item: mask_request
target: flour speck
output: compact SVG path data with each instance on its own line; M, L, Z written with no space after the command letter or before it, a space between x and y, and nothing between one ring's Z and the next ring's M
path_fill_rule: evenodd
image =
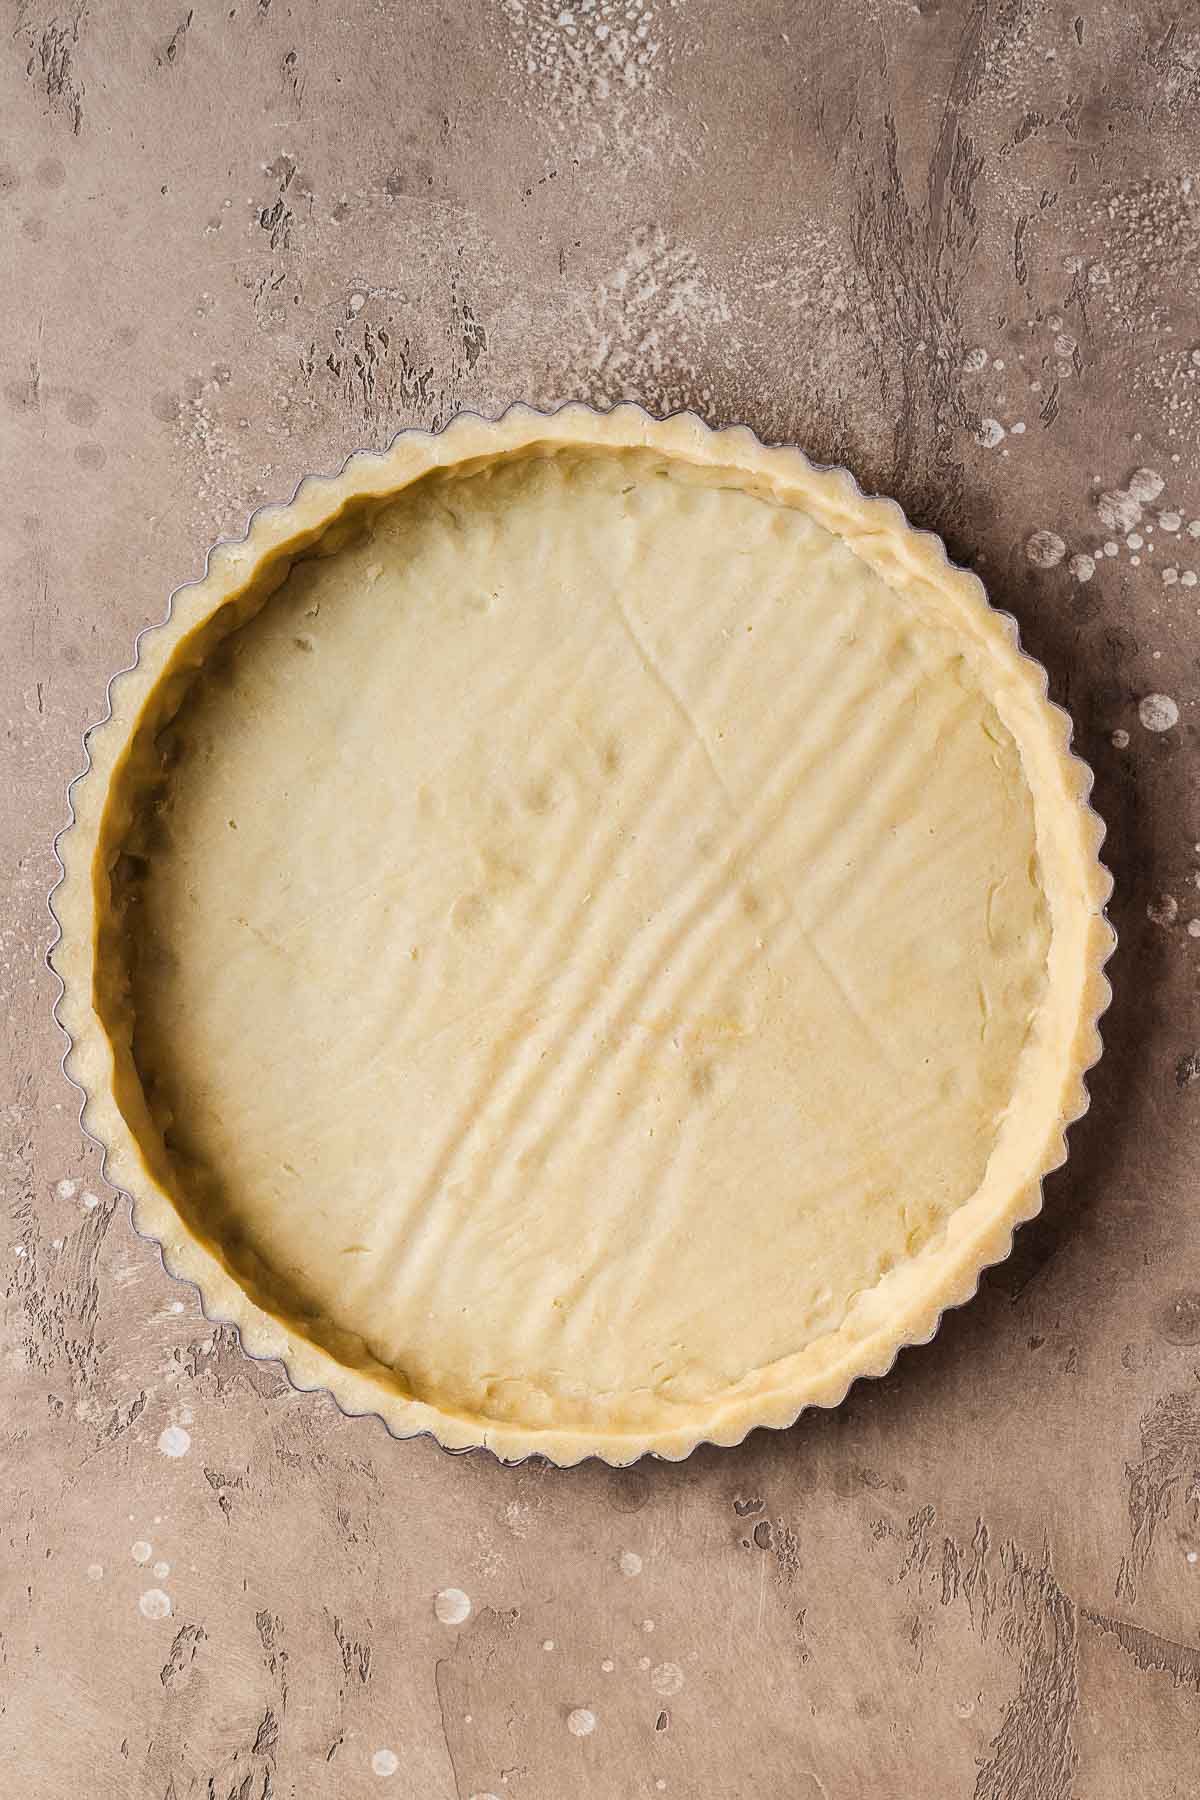
M103 1566L97 1562L89 1563L86 1573L89 1580L93 1582L98 1582L103 1579L104 1571Z
M172 1603L165 1591L160 1588L151 1588L144 1591L139 1599L139 1610L146 1619L161 1620L170 1616L172 1611Z
M57 1183L56 1190L57 1196L64 1201L74 1198L78 1185L74 1179L64 1178Z
M1101 521L1107 529L1124 535L1133 529L1140 521L1142 514L1141 502L1128 490L1107 490L1101 493L1096 503L1096 509Z
M587 1708L576 1708L570 1712L567 1718L567 1728L574 1736L584 1737L593 1733L596 1727L597 1722L595 1714Z
M606 1673L610 1673L614 1672L615 1664L612 1659L607 1658L602 1661L600 1665L602 1672Z
M1165 694L1153 693L1143 697L1139 705L1139 718L1144 728L1155 733L1165 732L1173 728L1179 721L1179 709L1175 700Z
M153 1567L153 1573L156 1579L161 1581L166 1579L170 1573L170 1565L164 1561L157 1561Z
M164 1429L158 1440L158 1448L163 1455L175 1459L185 1456L191 1448L192 1439L188 1431L181 1426L171 1425Z
M1095 571L1095 562L1092 556L1085 553L1079 553L1071 557L1068 566L1069 572L1078 583L1085 584L1093 578Z
M643 1559L639 1554L630 1550L625 1550L620 1554L619 1563L622 1574L628 1577L635 1577L641 1573L643 1568Z
M1200 938L1200 918L1193 918L1188 921L1187 928L1188 935L1193 938Z
M651 1673L651 1683L657 1693L665 1698L678 1694L684 1685L684 1674L679 1665L673 1662L665 1662L656 1666Z
M1130 735L1128 731L1122 728L1116 728L1111 735L1111 741L1113 746L1118 749L1126 749L1130 743Z
M986 449L996 448L1006 437L1005 427L995 418L985 417L981 419L975 435L977 444Z
M371 1766L374 1774L381 1778L389 1778L395 1775L399 1768L399 1759L394 1751L389 1748L380 1748L375 1751L371 1760Z
M1158 519L1158 523L1163 530L1170 533L1178 532L1182 524L1182 516L1176 511L1167 510L1160 513Z
M1066 552L1066 543L1057 533L1047 530L1036 531L1028 540L1025 547L1027 560L1035 567L1045 569L1052 568L1061 562Z
M1168 928L1174 924L1178 917L1178 904L1174 897L1166 893L1147 903L1147 917L1155 924L1163 928Z
M1128 494L1141 505L1149 504L1158 498L1165 486L1165 479L1155 471L1144 467L1136 470L1130 478L1127 487Z
M152 1555L152 1545L142 1539L133 1543L130 1554L135 1563L144 1564L148 1562Z
M965 374L972 374L982 372L987 366L989 359L987 350L982 347L977 347L968 351L964 356L962 362L962 369Z
M437 1618L443 1625L456 1626L465 1622L471 1613L471 1601L464 1591L455 1587L449 1587L439 1592L434 1599L434 1611Z
M90 1211L98 1208L100 1204L99 1197L90 1191L84 1193L82 1197L82 1203L85 1209Z

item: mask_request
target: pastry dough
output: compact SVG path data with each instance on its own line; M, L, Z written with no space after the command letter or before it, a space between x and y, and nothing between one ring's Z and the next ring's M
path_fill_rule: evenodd
M62 849L62 1015L112 1178L134 1195L137 1222L258 1352L404 1433L430 1428L445 1445L623 1462L786 1422L929 1333L1036 1208L1097 1050L1108 881L1066 721L978 586L891 505L744 432L576 407L410 435L255 519L246 542L221 547L115 689Z

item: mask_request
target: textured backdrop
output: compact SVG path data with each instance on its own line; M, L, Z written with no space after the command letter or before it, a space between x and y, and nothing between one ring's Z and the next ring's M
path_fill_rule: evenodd
M0 810L3 1236L0 1240L0 1767L22 1800L262 1800L357 1795L838 1800L1193 1799L1200 1781L1200 709L1200 76L1200 18L1186 6L1043 0L445 0L436 6L368 0L3 0L0 39L0 431L10 496L0 512ZM969 1308L839 1410L676 1467L511 1469L388 1438L247 1360L136 1238L78 1130L44 965L53 839L108 677L216 536L240 529L248 509L405 425L569 397L691 408L845 463L945 537L1019 619L1095 768L1122 942L1092 1108L1036 1222Z

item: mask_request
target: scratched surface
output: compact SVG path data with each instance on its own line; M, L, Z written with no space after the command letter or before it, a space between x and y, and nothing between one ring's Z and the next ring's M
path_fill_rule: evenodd
M435 6L305 0L5 0L0 38L0 431L3 449L0 817L3 1225L0 1247L0 1758L6 1790L34 1799L269 1800L271 1796L650 1796L1072 1800L1194 1796L1200 1779L1200 766L1200 184L1200 20L1163 4L751 0L446 0ZM1040 1220L936 1340L833 1413L673 1467L511 1470L388 1439L245 1359L135 1237L78 1131L44 968L52 838L107 678L215 537L353 447L475 407L576 397L695 408L848 463L979 568L1072 709L1109 831L1121 948L1094 1101Z

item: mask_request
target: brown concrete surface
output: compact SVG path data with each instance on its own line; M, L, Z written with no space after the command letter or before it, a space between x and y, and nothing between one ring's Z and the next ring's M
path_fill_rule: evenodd
M0 442L3 448L0 810L3 1228L0 1238L0 1792L32 1800L260 1800L358 1795L836 1800L1190 1800L1200 1789L1200 767L1200 334L1200 15L1184 5L1050 0L445 0L430 6L369 0L4 0L0 34ZM135 1237L78 1129L44 963L53 839L108 677L217 535L239 529L249 508L406 424L572 396L695 409L848 463L981 571L1072 710L1109 828L1121 946L1093 1105L1039 1220L935 1341L832 1413L675 1466L510 1469L387 1437L247 1360ZM441 1623L434 1597L451 1587L470 1597L465 1623Z

